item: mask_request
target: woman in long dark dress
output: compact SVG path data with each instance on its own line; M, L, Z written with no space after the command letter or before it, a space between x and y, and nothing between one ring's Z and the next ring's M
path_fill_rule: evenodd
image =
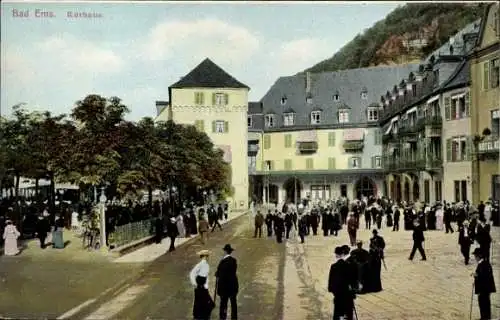
M211 318L211 313L215 306L215 304L212 298L209 293L208 289L205 288L206 277L201 277L199 275L196 279L197 286L195 289L195 295L193 309L193 316L194 320L207 320Z
M370 240L370 248L369 252L370 256L369 267L370 278L368 287L366 292L378 292L382 291L381 276L381 270L383 255L383 251L385 247L385 242L382 237L378 236L377 230L373 230L373 236Z

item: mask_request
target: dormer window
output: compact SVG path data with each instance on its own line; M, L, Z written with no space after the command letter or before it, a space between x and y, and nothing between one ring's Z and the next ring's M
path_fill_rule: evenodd
M265 125L267 128L271 128L275 127L276 122L275 119L275 114L267 114L265 117Z
M252 128L253 126L253 120L251 115L248 115L247 120L247 124L248 128Z
M368 95L367 88L363 88L361 92L361 99L366 100L368 99Z
M347 109L343 109L338 111L338 122L341 123L348 123L349 121L349 114Z
M311 124L316 125L316 124L320 124L321 120L321 111L315 111L311 112Z
M284 95L281 99L281 105L286 105L287 99L286 95L285 97Z
M340 99L339 93L337 91L333 96L333 101L339 101Z
M293 126L295 122L295 113L289 112L291 113L285 113L283 116L283 122L284 126Z
M367 109L367 117L369 122L378 121L379 117L379 112L378 108L372 107L371 107Z

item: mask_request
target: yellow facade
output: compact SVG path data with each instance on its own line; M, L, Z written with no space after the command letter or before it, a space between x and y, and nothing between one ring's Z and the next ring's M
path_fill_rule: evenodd
M491 140L492 145L496 145L496 157L495 155L484 158L480 156L474 161L473 168L473 202L485 201L493 195L493 177L499 174L498 141L498 136L483 137L483 130L487 128L491 129L491 112L500 109L500 88L498 85L498 73L492 69L496 67L492 63L496 58L497 64L500 57L499 51L500 45L499 37L500 33L500 23L498 22L499 8L499 4L497 3L491 5L483 23L479 44L472 57L471 62L471 110L472 115L471 128L473 133L484 140L479 144L478 151L482 149L481 145Z
M247 140L248 136L247 127L248 88L171 88L170 110L166 109L159 114L156 121L167 121L171 112L172 120L177 123L194 125L209 136L215 146L228 146L230 151L230 162L232 170L232 185L234 189L234 195L229 200L233 208L240 209L246 208L248 204L248 171ZM215 126L216 122L223 123L223 130Z

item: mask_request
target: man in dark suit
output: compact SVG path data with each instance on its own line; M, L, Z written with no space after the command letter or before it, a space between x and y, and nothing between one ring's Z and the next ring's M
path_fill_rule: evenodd
M476 241L477 241L480 246L480 248L483 252L483 255L484 259L489 261L491 244L492 240L490 233L490 225L486 224L486 220L484 217L480 218L480 223L477 227L477 232L475 236Z
M451 225L451 224L453 217L453 212L451 207L450 204L445 204L444 213L444 221L446 233L453 233L454 231Z
M494 281L493 273L491 265L484 257L483 250L476 248L473 253L475 258L478 263L476 270L474 274L474 284L475 292L478 296L478 301L480 312L481 320L491 320L491 304L490 297L491 293L495 293L496 289Z
M237 268L237 262L235 258L230 255L234 250L230 244L226 244L223 249L225 255L220 262L215 275L217 280L216 285L216 292L220 299L220 310L219 314L221 320L226 320L227 316L227 312L228 300L230 300L231 306L231 319L237 319L237 302L236 298L239 288L238 279L236 274Z
M391 231L399 231L399 230L400 212L399 207L395 207L394 210L394 215L393 230Z
M353 318L354 301L355 295L353 291L353 283L351 283L352 277L350 276L349 265L344 259L344 250L340 247L335 247L335 254L337 261L333 264L331 266L329 274L328 287L328 291L334 295L334 309L333 320L340 320L341 318L352 320Z
M468 221L464 221L463 225L459 229L459 236L458 240L461 250L461 252L464 257L465 266L466 265L468 265L470 256L470 249L472 242L473 244L472 234L470 230L469 229L469 225Z
M423 246L423 242L425 241L423 229L418 221L419 220L415 220L413 226L414 224L412 239L413 237L413 245L412 250L410 254L409 260L413 260L413 258L417 250L418 250L421 255L422 259L420 260L425 261L426 261L426 257L425 252Z

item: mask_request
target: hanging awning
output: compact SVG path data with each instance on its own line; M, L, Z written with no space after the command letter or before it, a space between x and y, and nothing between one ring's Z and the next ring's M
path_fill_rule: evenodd
M439 95L432 97L428 100L427 101L427 102L425 103L430 104L439 99Z
M223 160L228 163L231 163L232 161L232 157L231 146L229 145L217 145L216 147L220 149L224 152Z
M364 140L364 129L362 128L356 128L354 129L345 129L343 135L343 140L346 141L360 141Z
M390 122L383 127L384 136L385 135L387 135L391 133L394 123L394 122L390 121L392 122Z
M409 113L416 112L417 111L417 107L415 107L417 106L413 107L406 111L406 114L411 114Z
M317 142L317 134L315 130L309 130L307 131L303 131L299 132L298 137L296 141L299 142Z

